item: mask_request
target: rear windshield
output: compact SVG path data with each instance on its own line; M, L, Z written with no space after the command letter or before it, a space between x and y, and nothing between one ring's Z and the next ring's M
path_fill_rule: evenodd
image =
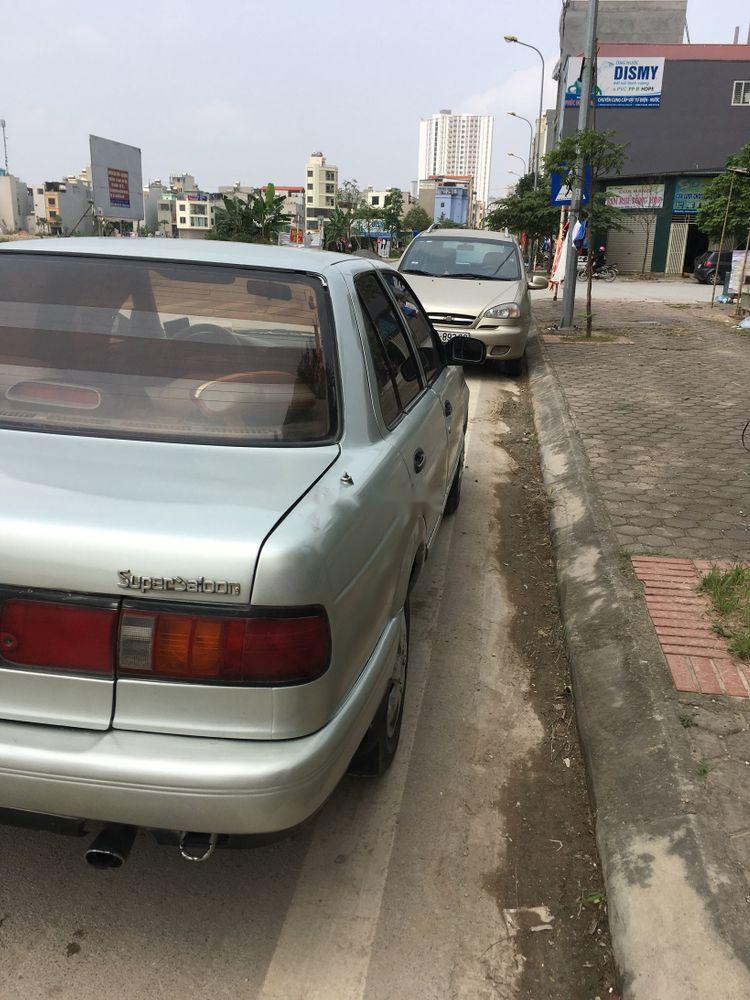
M330 313L326 296L318 279L288 272L181 263L7 252L0 255L0 426L51 432L230 444L323 443L336 434L335 381Z

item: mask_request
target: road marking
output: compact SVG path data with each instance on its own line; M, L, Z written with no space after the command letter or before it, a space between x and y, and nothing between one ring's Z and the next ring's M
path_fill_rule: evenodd
M418 615L413 616L408 692L398 754L388 774L376 786L369 780L346 778L335 795L336 803L321 812L272 958L258 1000L357 1000L364 995L372 946L378 921L428 673L440 602L425 600ZM454 521L445 521L417 592L442 586L448 571ZM473 383L470 397L467 451L482 389L482 383Z

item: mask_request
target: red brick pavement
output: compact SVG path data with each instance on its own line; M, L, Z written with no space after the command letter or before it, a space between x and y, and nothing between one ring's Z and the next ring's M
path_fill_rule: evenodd
M717 563L679 558L633 556L632 561L636 575L644 586L646 605L677 690L714 695L750 698L750 664L743 664L730 653L726 641L712 630L710 599L697 590L701 575Z

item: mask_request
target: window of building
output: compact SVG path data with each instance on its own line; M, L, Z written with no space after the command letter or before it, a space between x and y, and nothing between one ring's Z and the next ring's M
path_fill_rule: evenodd
M54 207L56 204L56 198L50 196L48 200L50 207Z
M750 106L750 81L735 81L733 87L732 106Z
M186 224L186 220L187 221L185 216L180 216L179 219L180 224Z
M326 197L326 205L331 206L333 206L334 202L334 201L333 197Z
M309 178L313 177L313 170L307 170L307 177Z
M335 180L335 176L333 171L326 171L326 181L333 181Z
M396 420L401 410L405 409L422 391L422 383L413 350L403 331L397 312L375 274L367 273L356 277L356 285L368 329L368 340L378 381L379 398L384 420L390 427Z
M326 184L326 193L333 194L335 190L335 186L332 184Z
M307 199L307 203L310 204L314 201L313 196L308 196Z
M377 207L380 203L380 199L379 195L373 195L371 201L372 206Z

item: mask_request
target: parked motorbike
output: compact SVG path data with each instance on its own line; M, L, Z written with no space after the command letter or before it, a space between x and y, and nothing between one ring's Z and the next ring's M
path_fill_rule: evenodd
M603 280L609 282L613 282L620 272L614 264L607 263L597 266L595 265L593 271L593 278L597 280ZM577 271L577 275L579 279L586 279L588 272L588 259L585 257L581 257L578 262Z

